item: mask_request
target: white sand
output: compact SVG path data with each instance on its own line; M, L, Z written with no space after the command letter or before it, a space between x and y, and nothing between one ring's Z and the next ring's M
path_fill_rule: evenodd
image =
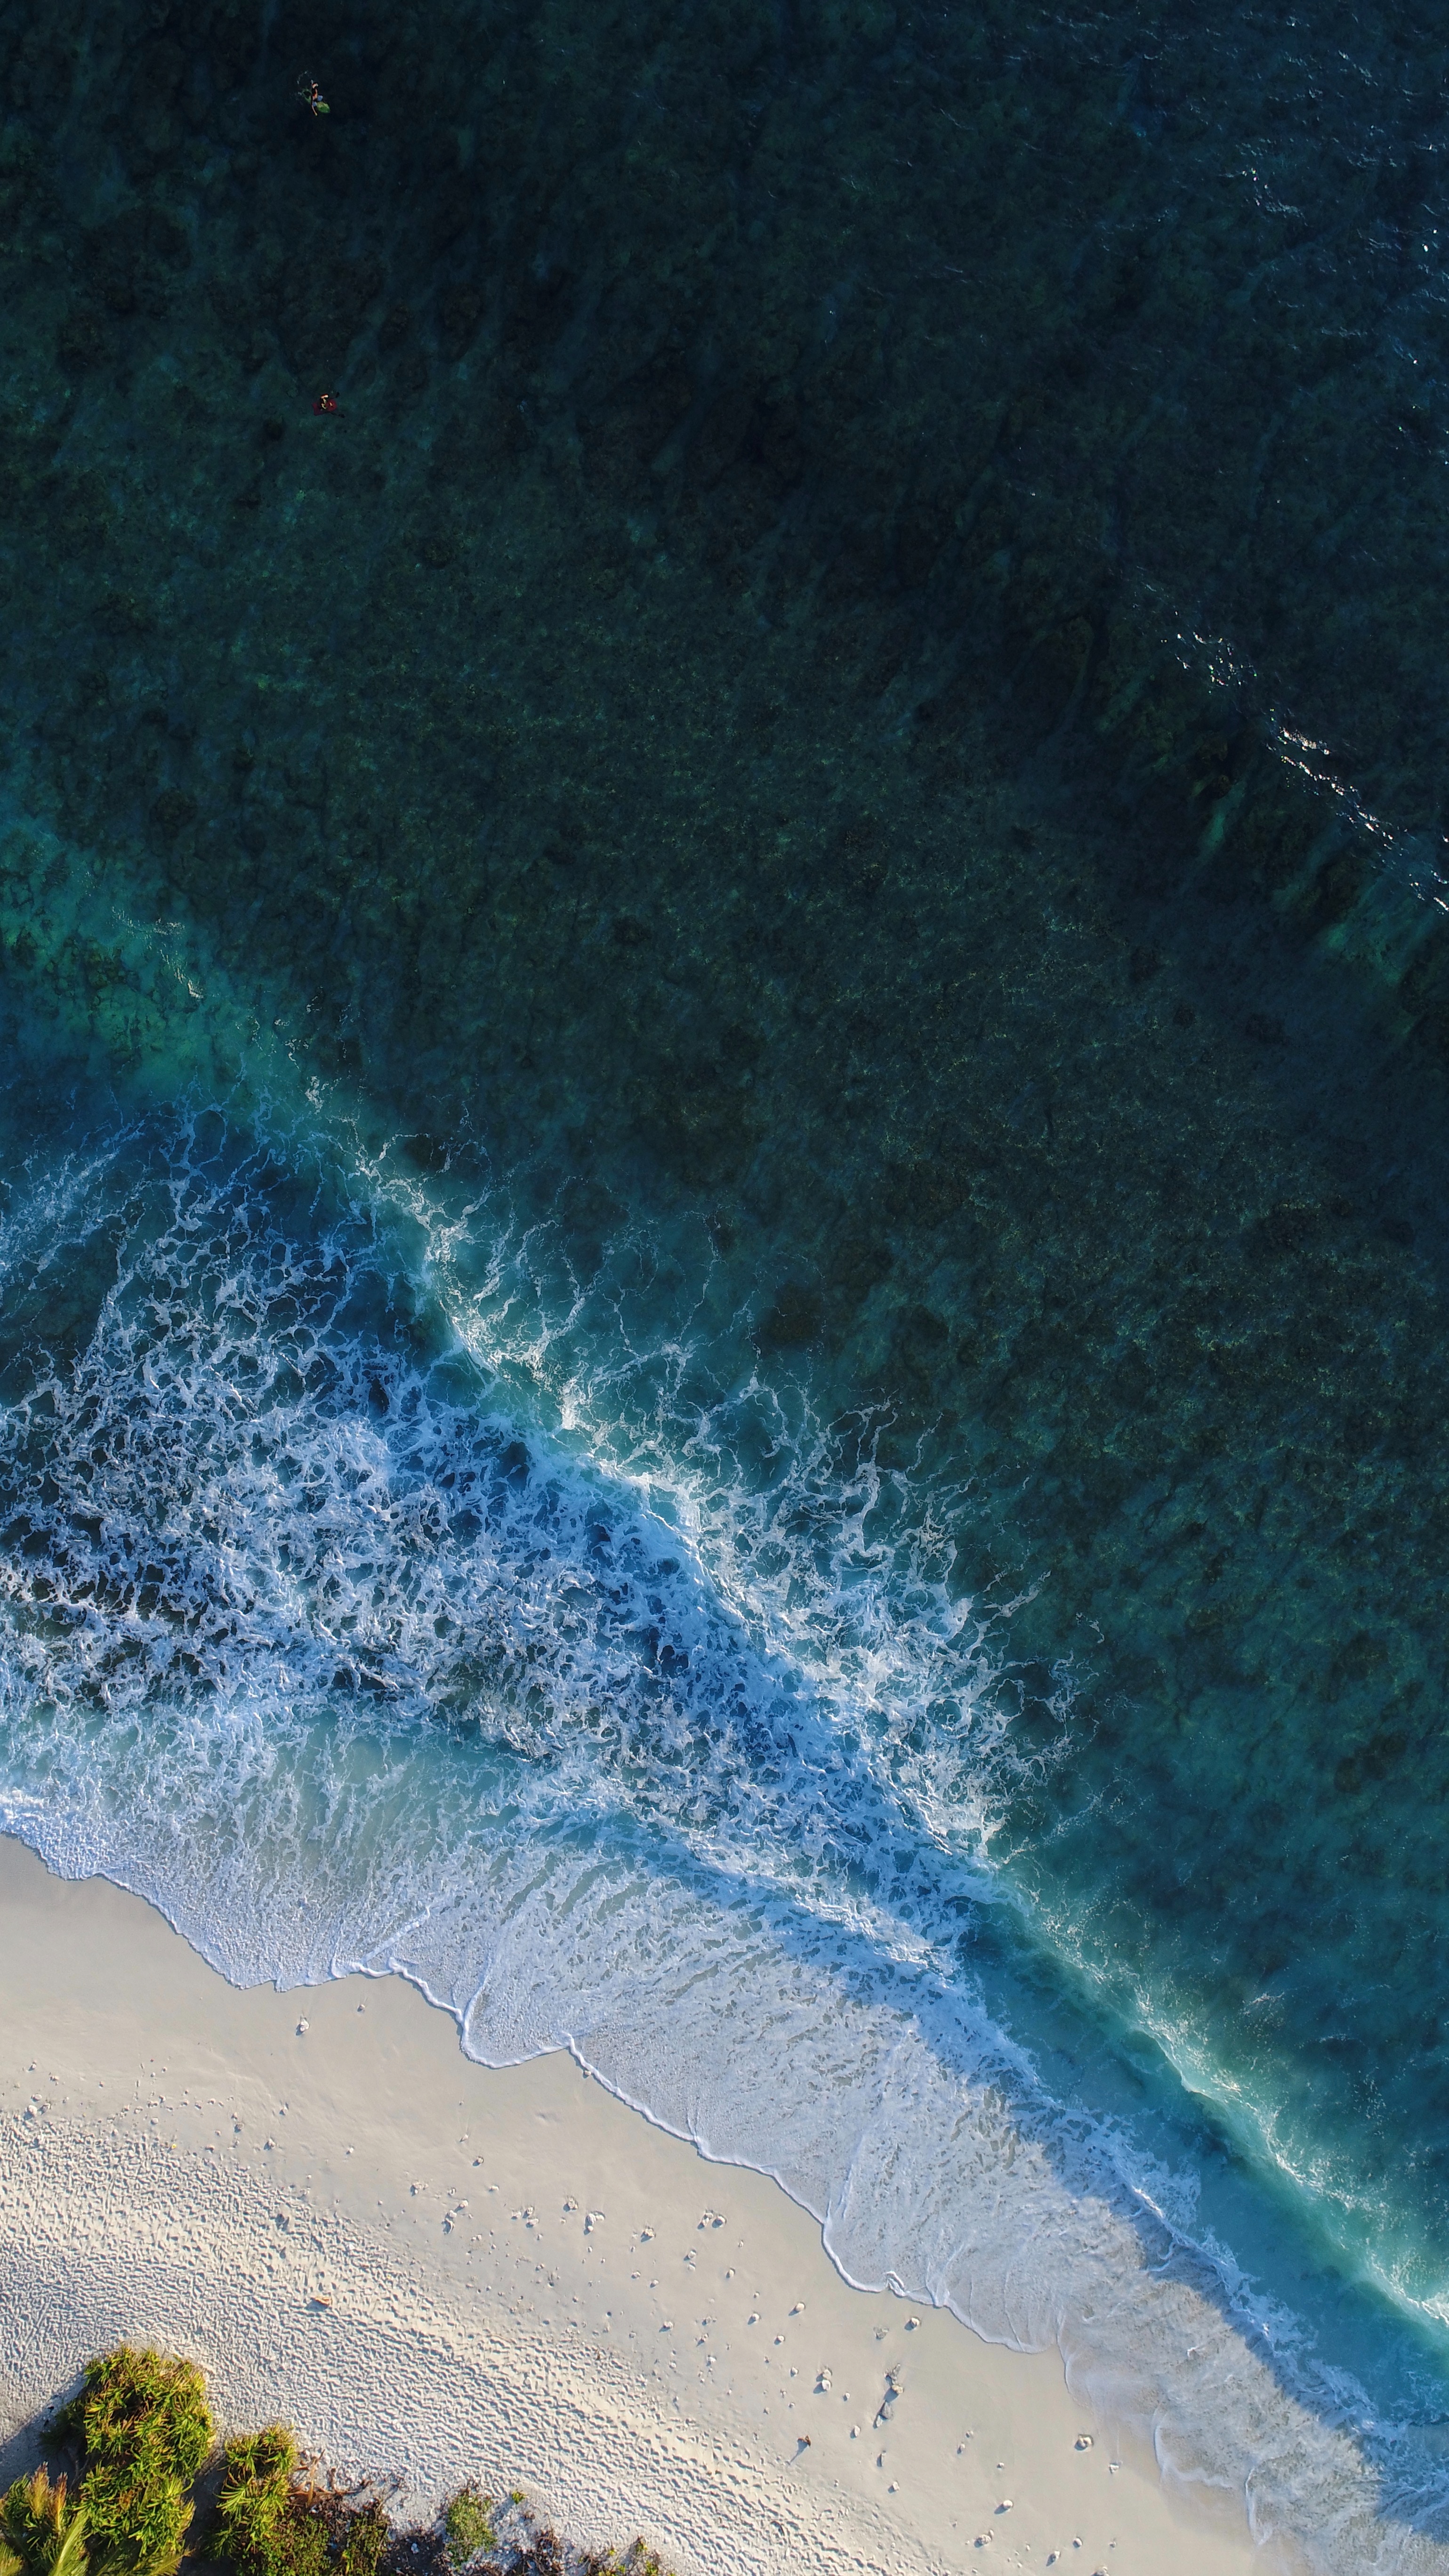
M29 2464L36 2422L91 2353L123 2337L156 2340L202 2362L224 2421L292 2420L303 2443L345 2469L404 2469L416 2512L470 2475L498 2492L522 2485L575 2537L603 2544L644 2533L683 2575L983 2566L1121 2576L1221 2576L1262 2564L1237 2506L1195 2519L1160 2484L1152 2460L1080 2410L1056 2354L1029 2357L987 2346L947 2315L844 2285L824 2254L817 2225L764 2176L707 2163L556 2056L499 2074L464 2059L453 2024L398 1979L351 1979L292 1995L231 1989L146 1904L102 1882L60 1883L17 1843L0 1837L0 2477Z

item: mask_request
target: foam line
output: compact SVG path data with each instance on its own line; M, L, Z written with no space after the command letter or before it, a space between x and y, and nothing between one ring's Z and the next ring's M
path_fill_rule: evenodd
M1324 2567L1417 2565L1407 2526L1393 2554L1364 2500L1364 2451L1422 2514L1444 2472L1350 2380L1332 2385L1307 2332L1203 2222L1196 2172L1133 2126L1065 2103L987 2006L972 1938L982 1905L1001 1906L990 1850L1000 1787L1015 1759L989 1619L956 1598L938 1501L880 1463L867 1426L822 1427L807 1399L724 1367L738 1320L724 1312L703 1355L683 1319L594 1281L527 1295L528 1250L473 1212L423 1234L417 1194L353 1195L322 1152L238 1138L211 1112L169 1127L153 1118L33 1160L0 1221L5 1410L0 1425L0 1820L67 1875L100 1871L147 1895L233 1980L301 1983L359 1969L406 1974L455 2014L470 2052L495 2063L566 2045L620 2094L715 2155L770 2171L815 2215L845 2276L933 2297L996 2340L1050 2344L1153 2423L1174 2473L1238 2485L1264 2527L1313 2528Z

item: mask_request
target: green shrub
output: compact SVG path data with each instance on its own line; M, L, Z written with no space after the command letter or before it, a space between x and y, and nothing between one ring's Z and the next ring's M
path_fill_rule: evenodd
M186 2361L123 2345L88 2364L82 2391L68 2412L69 2423L82 2437L85 2467L81 2497L94 2576L171 2576L178 2565L193 2510L187 2492L210 2451L214 2431L200 2371Z
M242 2576L321 2576L328 2558L327 2535L320 2521L309 2513L293 2488L298 2462L295 2440L288 2427L275 2423L256 2434L241 2437L225 2446L223 2479L218 2498L219 2533L216 2553Z
M66 2477L62 2476L53 2486L43 2465L29 2478L15 2482L0 2501L0 2576L85 2576L87 2561L85 2541L86 2518L84 2504L68 2505Z
M463 2569L473 2559L496 2548L497 2539L492 2517L492 2499L471 2485L466 2485L450 2500L444 2510L443 2523L449 2556L455 2569Z
M242 2437L227 2445L218 2508L217 2555L240 2576L376 2576L390 2528L384 2510L375 2500L360 2505L343 2496L300 2491L296 2484L299 2457L289 2428L275 2423L258 2434Z
M191 2483L211 2452L214 2433L202 2375L196 2365L176 2357L122 2345L87 2364L83 2387L67 2414L67 2422L83 2436L87 2471L96 2464L144 2466Z
M52 2484L44 2467L0 2495L0 2576L176 2576L194 2510L190 2489L212 2451L213 2427L201 2371L185 2360L123 2345L87 2364L80 2393L58 2420L57 2429L79 2440L84 2470L79 2497L70 2503L64 2477ZM295 2438L287 2426L276 2423L226 2444L214 2523L205 2548L233 2576L380 2576L393 2531L382 2499L366 2485L348 2491L303 2480ZM501 2554L525 2576L560 2576L569 2555L559 2537L527 2510L522 2489L512 2490L503 2508L471 2481L452 2497L441 2516L448 2566L491 2576L483 2561ZM585 2576L665 2576L659 2560L638 2539L625 2555L573 2552Z
M287 2426L274 2422L257 2433L240 2436L227 2443L223 2452L223 2471L217 2506L225 2532L240 2531L265 2522L288 2500L299 2464L294 2435Z
M380 2502L372 2502L349 2513L340 2543L337 2564L342 2576L376 2576L389 2535L390 2527L385 2510Z

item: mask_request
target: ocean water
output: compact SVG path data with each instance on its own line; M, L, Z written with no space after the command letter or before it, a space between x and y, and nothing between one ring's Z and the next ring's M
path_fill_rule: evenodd
M62 6L3 7L1 542L9 610L0 695L0 1819L52 1864L139 1887L230 1977L296 1984L360 1968L416 1978L492 2063L563 2045L658 2121L781 2177L851 2278L939 2299L994 2339L1041 2346L1317 2569L1419 2571L1449 2563L1449 1837L1443 1662L1449 1534L1442 655L1444 31L1432 13L916 11L871 0L780 10Z

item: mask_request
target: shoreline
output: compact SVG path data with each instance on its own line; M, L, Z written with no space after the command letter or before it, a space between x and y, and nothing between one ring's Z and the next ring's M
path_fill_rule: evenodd
M1224 2576L1275 2560L1251 2542L1239 2498L1198 2506L1163 2485L1148 2447L1093 2416L1069 2390L1061 2357L989 2346L948 2313L847 2284L828 2259L817 2222L765 2174L712 2162L611 2095L562 2053L498 2071L464 2057L453 2020L400 1978L353 1976L287 1993L230 1987L146 1902L101 1879L57 1880L23 1843L0 1836L0 2248L0 2476L15 2476L35 2455L35 2427L90 2354L120 2339L157 2341L201 2362L226 2425L287 2417L303 2446L346 2470L404 2477L397 2510L418 2519L464 2479L535 2493L570 2537L602 2547L643 2535L681 2576L736 2570L1044 2568L1052 2557L1087 2576Z

